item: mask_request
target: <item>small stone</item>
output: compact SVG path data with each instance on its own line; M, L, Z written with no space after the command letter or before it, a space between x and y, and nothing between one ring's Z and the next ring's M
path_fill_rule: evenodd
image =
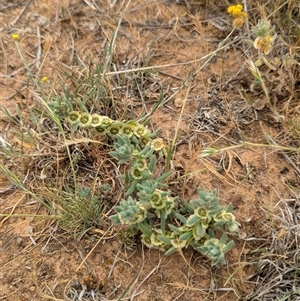
M183 105L184 101L185 100L179 97L174 100L174 104L177 108L181 108Z

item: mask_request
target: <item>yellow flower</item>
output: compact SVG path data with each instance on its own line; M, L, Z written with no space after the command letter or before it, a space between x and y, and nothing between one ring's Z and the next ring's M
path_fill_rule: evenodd
M93 116L92 117L91 126L94 127L99 127L102 123L102 116L99 115L95 113L91 115Z
M151 139L149 136L145 135L141 137L140 136L140 140L141 146L145 147L145 146L150 144L152 140Z
M120 133L120 126L116 123L111 123L106 129L106 134L107 134L112 137L114 137ZM104 123L103 120L102 123Z
M127 137L131 137L133 134L133 125L129 124L126 124L122 126L121 129L121 133L124 133L122 134L129 136Z
M138 125L134 127L133 131L136 137L141 137L147 134L148 132L148 131L147 127L143 127L145 126L141 124L138 124Z
M142 171L141 171L136 167L132 168L131 167L130 173L133 179L138 180L142 179L143 177Z
M85 127L89 126L92 120L92 116L88 113L84 112L83 114L82 112L79 118L78 122L80 126Z
M42 79L40 80L43 82L45 82L49 79L45 76L44 76L40 78Z
M107 116L102 116L102 124L104 124L106 126L110 125L112 123L112 119L111 119Z
M227 8L227 12L230 14L231 14L235 6L230 6Z
M248 16L246 12L243 11L243 6L240 4L236 4L238 5L233 5L228 7L226 11L234 17L233 26L237 28L241 28L244 23L247 17Z
M19 37L20 39L19 34L15 33L11 35L11 38L15 41L19 41Z
M141 235L142 239L141 240L143 244L147 246L149 248L153 248L154 246L152 243L151 238L150 236L143 234Z
M153 140L152 139L151 146L152 147L153 147L155 151L158 151L164 148L164 143L162 138L157 138Z
M237 5L230 6L227 8L227 12L232 15L232 16L236 18L241 16L242 10L243 10L243 6L241 4L237 4Z
M67 117L68 121L72 124L75 124L79 122L81 115L81 113L77 111L71 111L68 115L68 119Z

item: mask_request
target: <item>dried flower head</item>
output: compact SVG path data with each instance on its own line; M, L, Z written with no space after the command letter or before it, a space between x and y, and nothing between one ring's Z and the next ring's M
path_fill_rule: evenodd
M273 45L274 40L276 39L276 35L272 36L268 35L267 36L263 38L257 37L254 42L254 48L259 50L260 51L261 51L266 55L270 53Z
M235 18L233 21L233 26L237 28L238 28L242 27L245 21L244 19L239 17L240 18Z

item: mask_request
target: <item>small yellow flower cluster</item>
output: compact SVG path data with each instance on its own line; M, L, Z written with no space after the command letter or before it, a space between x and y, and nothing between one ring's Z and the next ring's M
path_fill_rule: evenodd
M92 114L86 112L72 111L68 115L67 120L72 124L77 124L81 127L93 129L100 135L107 135L114 138L117 134L121 134L129 137L135 136L139 141L142 146L150 145L155 151L161 151L165 146L162 138L151 139L152 135L153 136L147 127L135 121L121 122L123 121L115 121L111 119L107 116L100 115L96 113Z
M240 16L243 9L243 6L240 4L236 4L238 5L233 5L228 7L227 10L228 13L233 15L234 17L238 17Z
M238 5L233 5L228 7L226 11L234 17L233 24L233 26L238 28L242 27L247 17L248 16L246 12L243 11L243 6L240 4L236 4Z

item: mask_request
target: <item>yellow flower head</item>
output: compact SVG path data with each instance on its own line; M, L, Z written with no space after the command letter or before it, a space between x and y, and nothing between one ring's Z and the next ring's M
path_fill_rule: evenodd
M45 76L44 76L40 78L42 79L40 80L43 82L45 82L49 79Z
M239 28L243 25L245 21L248 16L246 12L243 11L243 6L240 4L236 4L238 5L233 5L228 7L226 11L234 17L233 24L234 27Z
M233 5L228 7L227 10L228 13L232 15L232 16L236 18L241 16L242 10L243 10L243 6L240 4L236 4L238 5Z
M15 41L19 41L19 37L20 39L19 34L15 33L11 35L11 38Z

